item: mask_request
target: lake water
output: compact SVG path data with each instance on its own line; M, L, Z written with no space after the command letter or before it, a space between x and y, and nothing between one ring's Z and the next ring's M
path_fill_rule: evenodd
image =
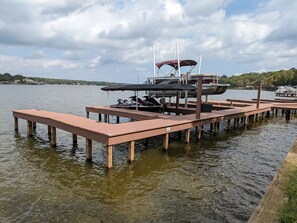
M47 133L47 128L41 125L37 125L37 131L33 139L26 136L26 121L19 120L19 134L15 134L13 127L13 118L11 110L36 108L85 116L84 106L113 104L120 97L130 96L129 92L112 93L108 96L96 86L26 86L0 85L0 222L7 222L246 222L260 200L282 161L296 138L297 126L296 118L287 123L282 117L266 120L245 130L241 129L228 132L222 131L216 136L205 131L199 144L195 140L193 131L190 145L178 141L178 137L173 134L167 154L162 151L162 137L150 138L148 148L141 141L136 143L135 160L131 165L127 163L128 152L127 145L119 145L114 148L114 168L108 172L105 167L105 149L102 144L93 143L93 164L85 163L85 139L79 138L77 149L72 147L72 134L57 129L57 148L51 148ZM257 92L253 90L247 91L229 90L223 95L209 98L218 99L230 98L247 99L256 98ZM274 98L273 92L262 92L262 98Z

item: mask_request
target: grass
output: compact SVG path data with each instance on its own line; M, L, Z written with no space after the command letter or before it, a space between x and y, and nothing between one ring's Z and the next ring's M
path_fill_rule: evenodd
M285 193L288 198L288 201L280 208L279 213L279 221L282 223L296 223L297 221L297 169L295 169L295 170L288 180L285 187Z

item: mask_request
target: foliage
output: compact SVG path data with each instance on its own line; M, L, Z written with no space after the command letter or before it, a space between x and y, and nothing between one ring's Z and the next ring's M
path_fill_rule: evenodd
M46 78L36 77L26 77L22 75L18 74L19 75L12 75L8 73L3 73L5 74L0 74L0 83L7 84L56 84L63 85L61 84L70 85L109 85L114 83L109 82L97 81L91 81L77 80L57 79Z
M280 210L279 213L279 221L283 223L290 223L297 222L297 168L291 176L290 176L285 188L285 193L288 198L288 200Z
M287 70L273 71L269 72L257 73L247 73L239 75L235 75L228 77L225 76L225 75L221 77L221 82L230 84L231 87L236 88L250 86L254 86L252 87L256 88L260 80L262 81L262 84L264 88L269 89L273 89L277 87L278 86L284 86L288 85L293 86L297 85L297 70L294 68Z

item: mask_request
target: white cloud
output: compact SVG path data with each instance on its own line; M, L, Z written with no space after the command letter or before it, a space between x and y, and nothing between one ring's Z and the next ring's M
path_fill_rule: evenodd
M96 57L89 61L89 63L88 67L91 68L95 68L99 66L101 62L101 56L97 56L99 57Z
M105 76L107 67L125 71L127 76L131 75L141 67L148 72L152 67L152 45L156 46L158 60L174 58L175 42L179 42L180 54L182 58L197 59L202 51L205 55L205 60L211 61L212 65L204 66L205 72L220 71L215 64L234 63L234 68L230 65L224 74L240 73L247 70L240 70L244 65L252 70L268 69L287 66L292 68L296 60L295 50L297 43L297 17L294 9L297 8L297 2L286 0L271 0L262 2L255 11L232 14L226 12L228 4L233 0L203 0L199 1L191 0L118 1L80 0L63 0L59 1L45 0L11 1L2 0L0 11L0 43L4 46L13 46L16 53L18 47L27 48L29 53L18 52L13 58L13 63L20 71L23 66L30 72L29 64L32 68L32 73L39 69L46 73L63 72L70 70L85 73L83 69L96 70L100 78L108 81L111 76ZM0 54L8 60L12 54L0 49ZM1 69L14 68L1 60ZM23 59L19 55L25 55ZM94 78L86 76L84 78Z
M32 52L24 57L26 59L41 59L46 57L46 53L44 51L40 50L35 50L37 51Z
M50 59L22 58L14 56L12 56L0 55L0 68L5 70L6 72L19 73L23 73L24 71L31 70L33 74L34 73L36 72L40 73L40 71L46 72L51 69L59 69L64 70L73 69L79 67L79 63L72 63L67 61L54 59Z

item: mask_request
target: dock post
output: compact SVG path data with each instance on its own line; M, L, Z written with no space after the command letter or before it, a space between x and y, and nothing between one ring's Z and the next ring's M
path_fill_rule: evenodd
M118 115L116 118L116 123L119 123L120 121L120 117Z
M227 131L231 130L230 129L230 119L228 119L227 122Z
M55 127L51 127L51 144L52 146L56 146L56 128Z
M167 150L168 149L169 139L169 133L167 133L164 135L163 144L163 149Z
M89 118L89 113L90 112L86 111L86 118Z
M197 94L196 109L196 119L200 119L201 114L201 110L202 98L201 100L202 94L202 76L198 76L197 81Z
M129 162L132 162L134 159L135 143L135 141L130 141L128 145L128 150L129 158Z
M178 131L177 133L178 137L178 140L181 141L182 137L182 131Z
M210 131L213 131L214 127L214 124L212 122L210 125Z
M257 103L256 108L259 109L260 101L262 87L262 83L263 82L259 81L258 91L257 98Z
M48 125L48 136L50 139L51 135L51 126Z
M254 115L249 115L248 117L248 121L249 123L253 123L254 121Z
M187 129L186 132L186 137L185 141L188 145L190 142L190 129Z
M286 120L290 120L290 115L291 111L290 110L286 110Z
M16 117L14 117L14 127L15 131L18 131L18 118Z
M237 121L236 118L234 118L233 125L233 129L237 129L236 128Z
M244 116L243 119L243 125L245 128L247 121L247 116Z
M88 139L86 139L86 160L87 162L91 162L92 160L92 140Z
M104 114L104 122L107 123L108 121L108 119L107 114Z
M101 122L102 120L101 115L102 114L98 113L98 121Z
M72 134L73 141L73 145L77 145L77 135L76 134Z
M113 146L111 145L107 145L106 156L106 164L107 168L111 168L112 166L112 152Z
M27 121L27 129L28 137L32 137L33 135L33 126L31 121Z
M199 126L197 126L196 129L196 136L197 140L200 140L201 138L202 128Z
M256 122L260 121L259 120L259 114L257 112L256 116L255 120L256 118Z
M176 115L180 115L178 111L179 107L180 92L181 91L177 91L176 98ZM180 84L180 81L178 81L178 84Z
M31 123L33 124L33 131L36 131L36 122Z
M266 117L269 118L270 116L270 111L267 111Z

